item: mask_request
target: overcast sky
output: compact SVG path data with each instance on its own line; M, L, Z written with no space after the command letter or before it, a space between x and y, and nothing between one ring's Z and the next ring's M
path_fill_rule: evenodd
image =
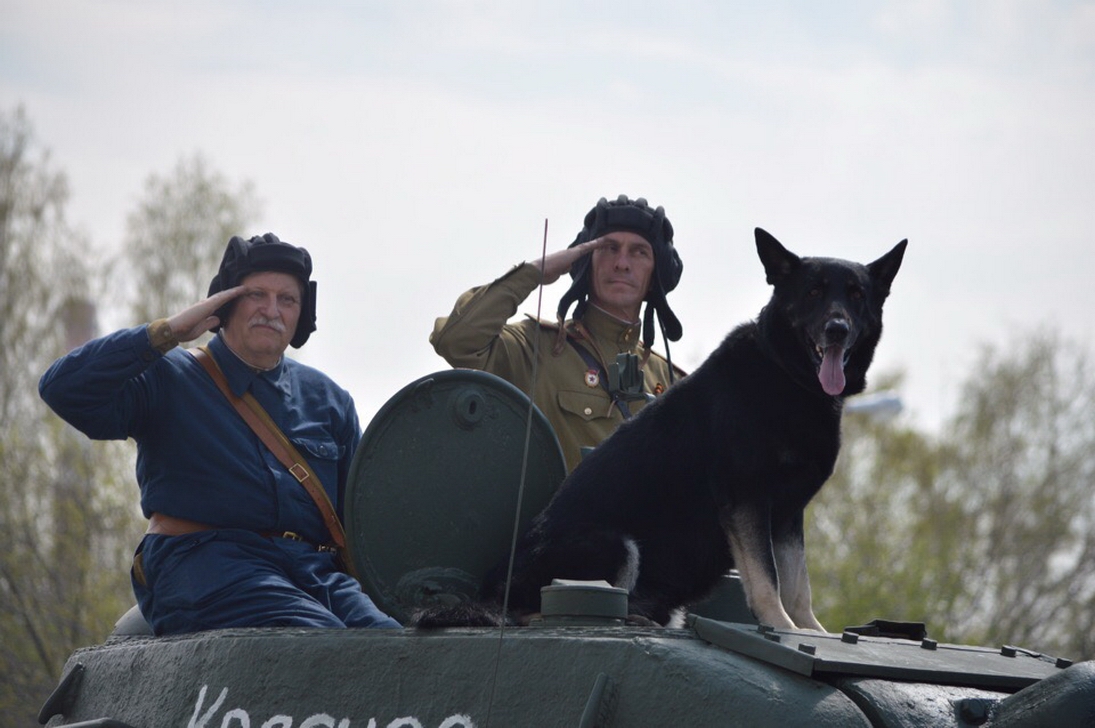
M893 288L874 372L905 370L907 415L929 429L950 413L982 343L1005 347L1022 334L1049 328L1091 347L1095 306L1095 3L1011 0L895 2L629 2L281 2L271 1L0 0L0 107L9 112L20 102L72 187L68 218L104 250L117 246L149 174L168 174L180 158L199 152L234 184L250 179L263 203L263 219L243 236L271 231L312 251L319 288L319 331L297 356L327 371L355 395L363 423L405 383L446 366L427 343L434 317L448 313L457 295L540 253L545 218L552 250L570 242L599 196L642 196L667 210L685 266L681 287L669 297L686 333L672 349L675 362L693 369L734 325L756 316L769 294L753 242L753 228L764 227L795 252L869 262L906 237L910 244ZM547 316L565 289L561 282L543 292ZM536 312L535 295L522 310Z

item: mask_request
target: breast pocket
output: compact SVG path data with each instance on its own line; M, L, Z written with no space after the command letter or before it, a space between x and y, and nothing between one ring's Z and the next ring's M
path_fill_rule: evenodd
M596 392L586 391L559 391L556 396L560 409L567 413L578 417L587 422L611 419L612 404L606 395L600 396Z
M302 456L306 459L328 492L333 492L337 488L338 470L338 464L343 456L345 448L329 438L294 438L293 443Z

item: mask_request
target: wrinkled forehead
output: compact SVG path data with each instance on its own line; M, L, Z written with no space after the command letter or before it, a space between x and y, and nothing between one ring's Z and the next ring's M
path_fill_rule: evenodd
M260 271L246 275L240 282L241 285L276 292L292 292L299 296L303 294L303 284L297 277L287 273L276 271Z

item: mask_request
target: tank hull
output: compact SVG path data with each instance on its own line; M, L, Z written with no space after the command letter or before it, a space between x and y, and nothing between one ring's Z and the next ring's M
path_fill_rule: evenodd
M105 644L77 651L68 661L62 683L41 712L48 726L149 726L301 728L484 728L488 726L752 726L921 726L1020 725L1032 717L1046 725L1082 725L1095 711L1095 663L1066 666L1023 651L1009 658L987 649L939 645L928 651L916 642L864 638L850 642L839 635L786 631L694 618L687 629L589 626L424 631L251 629L214 631L175 637L114 637ZM973 662L985 666L969 673L961 666Z
M835 726L871 725L851 700L835 688L705 643L686 630L619 628L520 629L507 632L502 640L486 629L449 630L429 635L399 631L234 630L164 638L131 638L76 652L65 669L81 673L60 701L65 710L47 723L56 726L109 718L131 726L330 726L340 728L382 726L467 727L498 726L578 726L586 716L587 725L650 726L678 725Z

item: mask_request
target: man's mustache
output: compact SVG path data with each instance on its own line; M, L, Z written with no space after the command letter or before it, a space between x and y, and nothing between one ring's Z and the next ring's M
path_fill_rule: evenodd
M272 318L268 318L260 314L253 317L249 322L249 327L266 326L273 328L280 333L284 333L286 330L285 324L280 319Z

